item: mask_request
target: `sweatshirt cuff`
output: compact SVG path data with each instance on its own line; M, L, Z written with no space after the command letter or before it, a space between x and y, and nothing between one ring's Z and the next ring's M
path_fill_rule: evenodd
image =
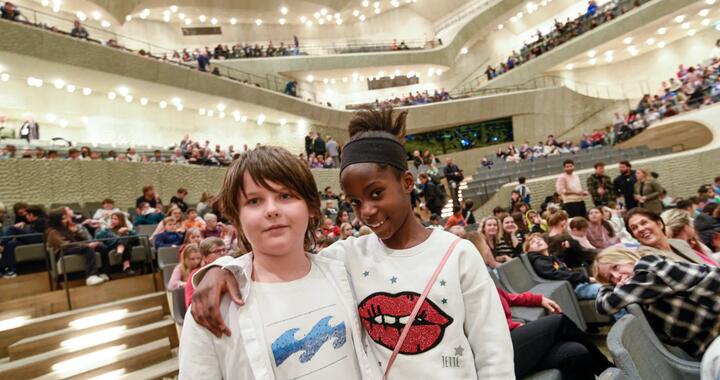
M233 257L229 256L222 256L214 261L214 262L205 266L197 271L192 277L191 281L194 288L197 288L198 285L204 277L206 273L210 268L215 267L224 268L228 264L233 261Z

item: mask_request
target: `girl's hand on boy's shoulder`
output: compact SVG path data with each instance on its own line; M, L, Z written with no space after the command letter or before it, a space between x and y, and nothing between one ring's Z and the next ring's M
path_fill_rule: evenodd
M196 322L210 331L219 339L223 335L231 336L231 330L226 326L220 311L220 303L223 295L227 293L234 303L241 305L245 305L241 297L238 284L235 278L231 272L218 267L210 267L207 271L193 293L192 301L191 314Z

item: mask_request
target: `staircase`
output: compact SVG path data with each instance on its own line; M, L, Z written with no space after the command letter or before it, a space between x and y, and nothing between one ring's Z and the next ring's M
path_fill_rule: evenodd
M0 317L0 379L157 379L174 378L178 372L177 349L179 341L175 323L169 314L168 297L164 291L146 291L147 287L141 284L153 281L152 276L146 275L115 280L91 288L82 287L95 293L94 304L80 308L38 315L36 309L20 307L13 310L3 309ZM45 295L29 295L24 298L50 297L57 293L64 296L64 291L55 291ZM12 285L13 280L0 281L0 292ZM139 294L128 297L128 289L137 289ZM29 282L25 276L18 276L18 282ZM47 283L47 278L38 277L40 281ZM125 291L113 291L121 288ZM27 302L17 302L21 305Z

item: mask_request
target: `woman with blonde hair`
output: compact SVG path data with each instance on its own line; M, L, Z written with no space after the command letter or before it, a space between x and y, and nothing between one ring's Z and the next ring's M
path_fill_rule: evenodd
M635 197L641 207L656 213L659 214L663 211L663 205L661 199L662 187L658 181L650 175L650 171L644 167L636 170L637 181L634 187Z
M511 257L504 255L498 255L498 248L501 244L500 220L494 216L489 216L482 219L478 231L478 237L472 237L476 240L472 240L468 234L468 238L472 241L489 267L495 268L504 262L509 261Z
M671 209L662 213L661 217L665 225L665 232L668 238L681 240L686 242L701 259L710 265L716 266L720 266L716 260L712 256L712 251L706 246L698 240L696 231L689 213L687 211L678 209Z
M593 275L600 282L610 286L601 288L596 298L596 307L599 312L605 314L613 314L630 304L637 303L644 309L646 316L658 338L668 344L677 346L696 359L700 359L706 350L720 333L720 299L717 295L720 290L720 268L707 265L701 265L673 260L663 256L647 255L640 251L613 247L602 251L596 258L593 268Z

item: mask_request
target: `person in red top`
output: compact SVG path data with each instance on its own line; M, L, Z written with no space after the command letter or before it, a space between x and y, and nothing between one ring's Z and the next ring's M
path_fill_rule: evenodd
M328 218L324 218L322 228L322 233L324 236L331 237L339 237L341 233L340 228L339 226L334 225L332 219Z
M461 206L455 205L453 207L453 214L448 218L444 227L446 231L453 226L458 225L464 227L468 225L463 215Z
M193 275L201 268L213 262L220 257L225 255L225 243L220 237L210 237L203 240L200 244L200 252L202 256L202 260L201 265L190 273L188 277L190 280L187 281L185 288L185 298L186 308L188 308L192 301L192 297L195 290L191 280Z
M612 365L602 353L576 325L568 317L561 313L560 307L553 301L541 295L528 292L517 294L509 293L497 287L498 291L511 333L514 352L515 373L517 378L521 378L538 371L555 368L561 371L564 379L594 380L596 375L600 375L603 371ZM521 322L512 319L511 306L536 307L543 307L553 314L531 322Z

